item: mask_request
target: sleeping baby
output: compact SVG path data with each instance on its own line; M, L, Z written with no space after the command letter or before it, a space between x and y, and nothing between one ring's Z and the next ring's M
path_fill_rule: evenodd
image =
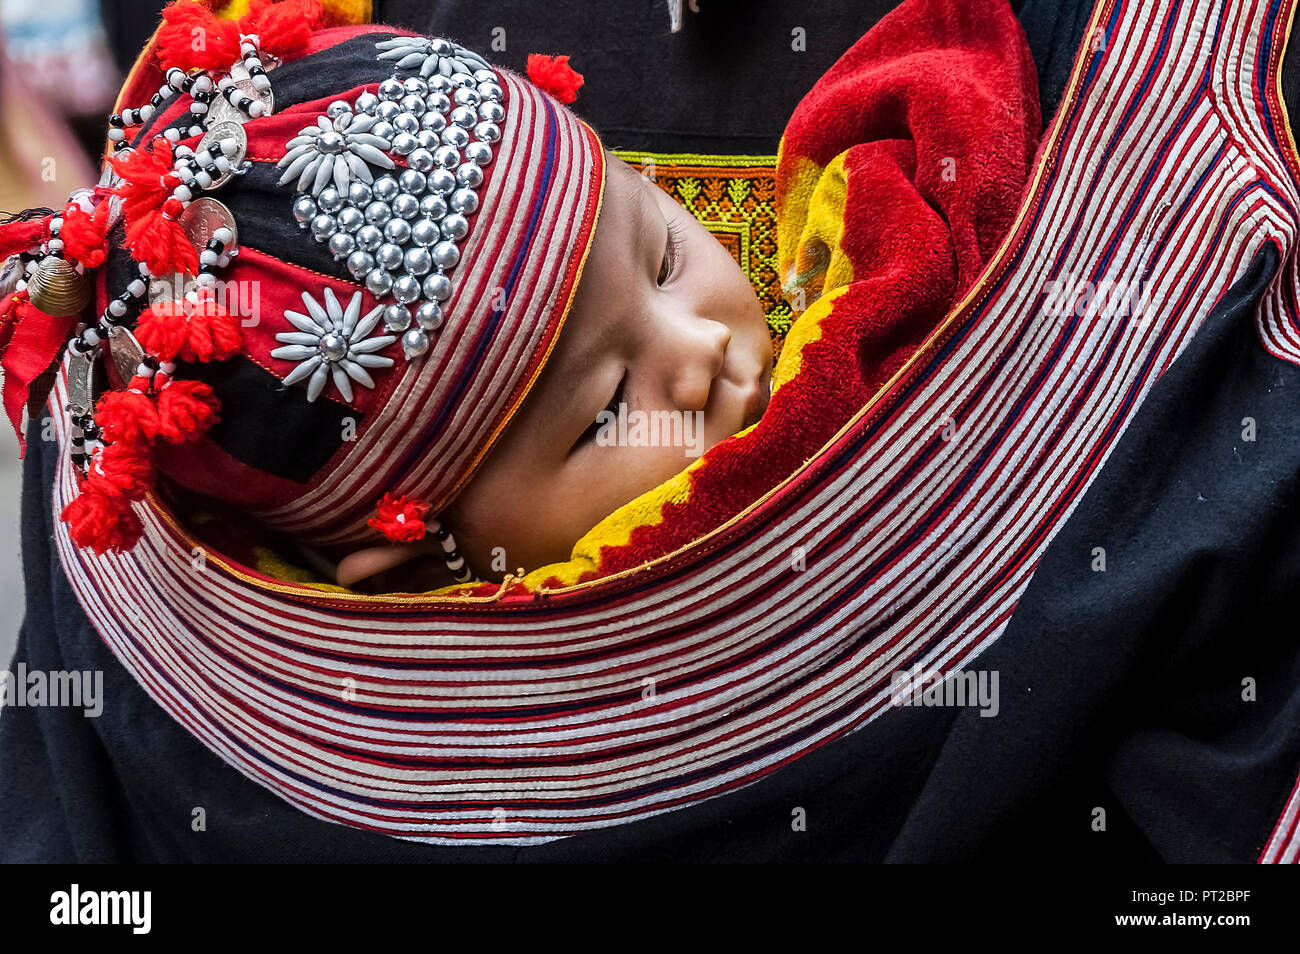
M749 280L725 248L693 217L652 182L606 152L605 192L591 248L568 316L545 367L508 428L442 517L472 567L488 569L493 548L501 547L513 562L529 568L567 559L574 543L604 516L684 468L696 454L758 421L770 393L771 344L764 315ZM433 541L365 547L341 560L337 581L346 586L410 560L406 572L385 581L395 589L421 591L452 582L440 560L411 558L429 554ZM681 440L658 440L677 431L616 440L614 421L639 412L647 419L681 421Z

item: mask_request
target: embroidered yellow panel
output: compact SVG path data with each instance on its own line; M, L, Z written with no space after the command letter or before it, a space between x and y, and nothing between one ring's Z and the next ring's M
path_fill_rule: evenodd
M775 155L720 155L670 154L614 150L615 154L647 176L696 217L730 252L748 276L760 299L773 341L774 354L778 353L792 320L791 310L780 294L775 206Z

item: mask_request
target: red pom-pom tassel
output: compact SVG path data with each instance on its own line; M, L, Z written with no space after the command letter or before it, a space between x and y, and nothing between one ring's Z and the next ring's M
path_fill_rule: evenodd
M98 401L94 416L106 439L115 443L131 443L151 440L158 436L160 425L158 410L153 401L144 391L148 385L143 377L135 377L126 391L108 391Z
M404 495L399 495L389 492L384 495L377 507L377 516L370 519L367 524L392 540L399 542L414 542L424 537L427 531L424 519L430 508L430 504Z
M107 239L109 202L103 201L96 206L93 213L86 213L77 202L68 203L62 215L63 222L59 237L63 240L66 255L86 268L97 268L105 261L108 249Z
M182 352L183 360L204 362L225 360L239 353L242 345L242 331L239 317L230 314L208 295L200 291L198 302L187 301L187 346Z
M118 442L104 446L97 456L99 472L96 476L97 485L110 495L116 494L128 500L142 500L153 488L155 481L154 465L149 446L142 442Z
M219 420L220 403L208 383L191 380L171 380L157 394L157 409L159 424L158 437L171 444L181 444L196 440Z
M203 5L193 0L179 0L166 6L162 12L162 23L157 32L157 61L162 68L178 67L184 70L204 69L216 72L225 72L240 58L239 27L235 21L220 19Z
M240 31L246 34L257 34L260 50L282 59L301 54L309 44L312 32L320 26L324 19L324 8L320 0L281 0L273 3L268 0L252 0L249 11L240 21Z
M162 209L148 212L133 222L128 220L126 228L126 239L133 257L145 264L153 275L165 275L171 272L194 274L198 272L198 257L194 246L177 220L179 213L172 204L180 205L179 200L169 198Z
M134 332L143 349L163 362L174 361L188 344L188 328L183 301L168 301L154 304L139 315Z
M165 138L159 138L142 147L131 150L123 157L112 157L113 168L126 181L113 192L122 198L122 209L125 220L126 243L135 259L144 263L155 276L177 271L193 274L198 271L198 254L177 220L185 209L183 203L171 194L181 180L172 168L173 152L171 144Z
M61 520L68 524L71 538L79 547L89 548L101 554L111 551L129 551L138 541L143 532L143 525L128 499L91 477L82 482L78 495L61 510Z
M187 299L156 304L143 312L137 322L135 333L143 348L161 361L209 362L225 360L239 353L242 346L242 330L239 318L230 314L206 293L200 292L198 302Z
M577 98L578 92L584 83L584 77L569 65L570 56L566 55L553 56L542 54L530 54L527 59L526 69L528 77L538 87L551 95L562 103L569 104Z

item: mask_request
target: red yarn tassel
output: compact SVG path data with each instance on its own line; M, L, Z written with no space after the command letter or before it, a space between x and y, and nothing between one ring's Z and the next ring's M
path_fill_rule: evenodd
M174 361L188 345L188 329L183 303L179 301L157 303L142 312L137 321L134 334L144 350L164 362Z
M562 103L568 104L576 100L579 90L584 83L584 77L569 65L570 56L566 55L553 56L542 54L530 54L527 59L526 69L529 79L538 87Z
M110 551L127 551L135 546L143 532L143 525L128 499L122 495L113 493L99 481L92 477L81 482L78 495L61 510L61 520L69 525L70 536L77 546L91 549L100 554Z
M242 329L238 317L231 315L207 294L201 292L197 303L187 299L157 304L146 310L137 321L135 333L143 348L161 361L209 362L225 360L239 353L242 347Z
M163 69L177 67L185 70L204 69L220 73L228 71L231 65L240 59L239 26L233 21L220 19L203 5L193 0L179 0L165 7L162 12L163 21L157 32L157 61Z
M109 201L101 201L91 213L85 212L77 202L68 203L62 215L63 222L59 237L63 240L66 255L86 268L91 269L99 267L106 259L108 248L107 238Z
M209 385L203 382L191 380L170 380L157 394L157 407L159 423L159 437L171 444L181 444L195 440L212 427L219 419L220 403Z
M134 258L144 263L155 276L179 270L193 275L198 269L198 255L177 221L184 209L183 203L170 195L181 180L172 168L173 154L171 143L160 137L142 147L131 150L123 157L112 157L114 168L126 182L113 192L122 198L122 209L126 224L126 242Z
M124 185L111 191L122 197L124 215L130 216L140 211L159 208L179 182L179 177L175 176L172 144L164 138L157 138L140 147L112 156L110 160L115 170L125 181Z
M319 28L324 19L324 8L320 0L283 0L274 4L268 0L251 0L249 13L240 19L240 31L245 34L257 34L260 50L282 59L297 55L305 50L315 29Z
M127 390L106 392L98 401L94 416L106 439L115 443L133 443L152 440L158 436L160 428L160 417L154 402L146 392L150 383L142 376L136 376L131 381Z
M145 264L153 275L165 275L171 272L194 274L198 272L198 257L194 246L177 220L183 209L181 202L174 198L168 198L160 209L147 212L133 222L128 218L126 225L126 240L133 257Z
M188 336L187 346L182 352L183 360L204 362L225 360L239 353L242 346L242 328L238 317L230 314L208 295L200 291L198 303L187 302L188 318L187 322Z
M95 476L99 483L110 495L117 494L129 500L141 500L154 488L155 474L153 459L148 445L142 442L116 442L104 446L98 455L99 473Z

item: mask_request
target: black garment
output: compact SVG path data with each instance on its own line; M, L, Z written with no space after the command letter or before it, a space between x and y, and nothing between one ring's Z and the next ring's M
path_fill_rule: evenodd
M522 73L529 53L571 54L574 65L589 78L574 107L612 149L719 154L775 154L785 124L798 102L822 74L862 35L900 0L707 0L698 13L684 12L682 31L671 34L666 0L628 0L615 4L593 0L567 0L561 3L509 2L486 4L479 0L377 0L374 20L428 33L447 35L483 53L489 60ZM1012 6L1025 29L1039 74L1043 118L1048 119L1058 104L1093 5L1079 0L1013 0Z
M53 548L50 496L57 451L33 425L24 469L23 536L28 609L14 662L43 670L103 670L106 709L97 720L60 708L10 708L0 713L0 861L264 861L931 860L1040 859L1046 848L1056 860L1254 860L1300 770L1300 653L1286 620L1300 565L1295 490L1300 467L1300 369L1266 355L1254 334L1251 317L1279 262L1270 245L1212 312L1185 352L1155 386L1089 491L1048 549L1007 630L973 667L1000 673L1001 713L984 720L973 710L901 708L740 792L656 818L533 848L421 846L314 820L230 768L156 707L97 636L68 586ZM668 128L696 145L627 142L641 148L715 150L726 140L756 152L773 150L780 122L751 114L753 138L738 123L720 138L691 124L714 109L715 89L682 85L678 116ZM1029 34L1046 102L1059 102L1081 21L1077 15L1030 16L1049 5L1027 2L1016 8L1026 24L1055 23L1046 35ZM479 11L479 20L507 23L513 53L547 50L548 33L525 45L519 21ZM638 112L631 85L625 89L628 136L659 106ZM1241 701L1241 679L1257 679L1258 702ZM1107 572L1092 572L1092 548L1107 549ZM1257 442L1240 440L1245 416L1256 420ZM1092 811L1107 809L1107 832L1092 831ZM191 831L193 809L205 810L207 831ZM795 808L806 811L807 831L791 830ZM451 17L463 5L448 2L432 8ZM661 3L646 24L668 22ZM567 14L551 9L538 31ZM574 49L556 38L550 53ZM595 125L619 117L613 105ZM839 41L845 49L867 24Z

